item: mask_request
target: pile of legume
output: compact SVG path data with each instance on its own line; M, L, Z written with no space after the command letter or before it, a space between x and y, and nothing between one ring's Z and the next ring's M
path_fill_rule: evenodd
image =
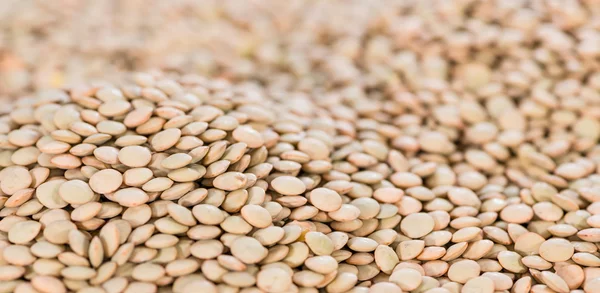
M597 1L345 1L292 1L303 5L294 22L272 15L283 29L274 34L269 23L229 7L226 19L254 38L229 40L234 52L208 55L219 78L161 72L138 73L114 83L94 83L32 93L2 104L0 123L0 292L56 293L235 292L422 293L594 293L600 291L600 146L600 93L598 11Z
M278 39L295 27L285 23L292 19L308 17L313 9L319 9L319 1L284 1L272 0L250 1L226 0L125 0L54 0L50 2L35 0L3 0L0 10L0 95L7 94L27 93L33 89L68 86L97 79L115 82L123 78L122 71L135 70L145 70L158 67L173 68L205 74L219 74L232 68L248 72L237 65L250 54L254 46L265 41Z

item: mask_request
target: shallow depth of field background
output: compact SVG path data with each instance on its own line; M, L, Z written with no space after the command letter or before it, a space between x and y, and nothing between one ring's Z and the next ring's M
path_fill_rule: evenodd
M409 6L412 1L342 1L327 1L295 0L291 1L259 0L242 1L232 0L175 0L171 1L119 0L94 1L62 0L49 1L35 0L2 0L0 7L0 95L13 95L39 88L60 87L96 79L115 79L118 73L125 70L176 69L211 75L235 75L252 74L253 64L247 60L252 59L267 63L278 62L278 48L293 39L296 44L333 41L335 34L361 34L365 32L353 29L366 21L376 24L391 6Z

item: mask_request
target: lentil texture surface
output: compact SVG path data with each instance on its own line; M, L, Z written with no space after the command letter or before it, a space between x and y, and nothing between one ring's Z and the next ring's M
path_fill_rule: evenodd
M221 38L204 38L194 52L154 52L170 61L163 69L111 75L110 69L103 73L111 82L64 83L60 88L35 91L8 66L9 80L3 75L4 91L24 93L3 103L0 112L0 293L120 293L270 292L327 293L600 293L600 72L599 2L595 1L464 1L297 1L271 6L259 3L234 5L237 1L208 2L197 21L210 19L214 27L202 27ZM190 9L186 18L193 32L197 4L175 0L174 11Z

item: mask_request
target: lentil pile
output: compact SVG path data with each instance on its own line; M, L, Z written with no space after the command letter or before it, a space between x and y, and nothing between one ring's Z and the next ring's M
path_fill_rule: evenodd
M214 75L226 74L230 71L240 72L239 63L248 63L246 58L262 45L278 40L296 28L290 22L300 18L302 22L312 23L314 12L330 6L321 0L294 0L288 1L270 0L250 1L228 0L101 0L54 0L50 2L38 0L2 0L0 7L0 95L29 93L33 90L51 87L61 87L96 80L117 82L123 78L122 71L133 70L145 70L158 67L173 68L190 72ZM333 0L338 5L350 5L345 9L367 7L360 3L344 3Z
M316 1L297 12L297 25L279 24L289 33L265 39L243 52L248 42L234 42L230 59L213 57L216 65L209 76L165 70L131 74L112 83L96 82L34 92L2 104L0 121L0 292L33 293L275 292L380 293L600 293L600 137L599 8L597 1L465 1L348 1L345 6L335 1ZM265 23L240 13L227 20L256 34Z

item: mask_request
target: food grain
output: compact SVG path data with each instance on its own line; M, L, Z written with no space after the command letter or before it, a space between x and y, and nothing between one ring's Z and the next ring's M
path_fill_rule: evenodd
M571 292L596 292L600 282L598 246L600 239L600 192L598 172L600 128L597 13L595 1L460 1L426 2L374 0L342 3L337 1L293 1L297 4L211 2L194 11L195 4L164 6L166 22L187 24L164 29L176 35L185 32L189 42L176 42L183 51L169 57L162 71L137 72L130 77L114 74L115 82L71 83L56 82L61 88L40 90L3 103L0 119L0 292L414 292L418 293ZM38 37L55 31L42 29L75 17L39 18L39 27L20 27L37 17L22 17L0 45L0 91L23 92L49 74L47 62L29 58L18 58L3 47L9 41L25 52L31 41L21 39L21 31L32 30ZM144 44L127 49L98 40L97 51L119 47L127 60L103 59L135 66L161 50ZM147 27L162 27L162 20L143 27L145 38L154 35ZM40 69L34 83L24 64ZM133 27L136 17L113 25ZM95 31L107 26L104 20L92 22ZM69 68L82 68L81 58L74 58ZM54 36L46 42L69 42L62 36ZM172 21L172 15L195 19L183 22ZM141 10L123 4L126 15ZM79 44L70 47L97 52Z

